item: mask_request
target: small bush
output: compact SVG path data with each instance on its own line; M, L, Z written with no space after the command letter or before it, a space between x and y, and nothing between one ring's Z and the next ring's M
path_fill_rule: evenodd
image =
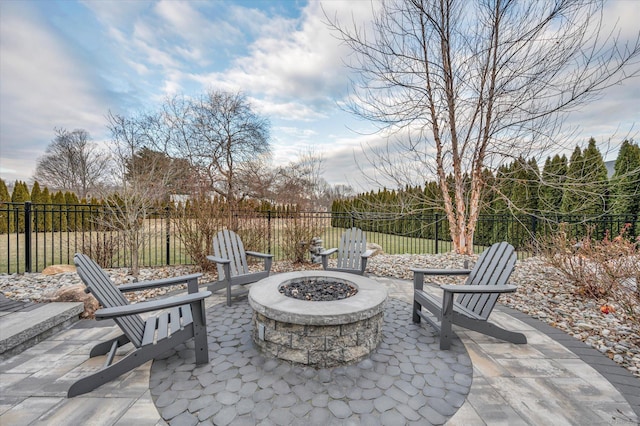
M637 325L640 324L640 239L632 240L627 237L628 226L621 230L620 234L613 238L607 233L603 240L594 240L591 236L593 230L588 230L587 235L578 241L569 237L563 228L540 243L540 253L547 262L558 270L564 277L578 288L578 292L587 297L608 300L619 307L627 320Z
M267 222L260 218L245 217L238 221L239 228L237 232L243 243L245 250L266 253L268 252L268 238L269 226Z
M178 231L179 238L184 246L185 250L195 264L205 271L211 271L215 270L216 265L206 259L206 256L212 254L212 244L213 238L217 232L225 227L227 212L218 204L205 197L190 199L184 206L180 205L176 207L175 213L172 219L172 223Z
M302 218L295 216L290 219L286 220L283 228L281 246L283 254L285 259L298 263L303 263L308 253L309 243L313 237L317 237L322 229L318 223L312 218Z
M112 267L118 253L118 247L119 243L110 233L104 233L104 234L92 236L89 240L85 240L82 247L82 252L90 257L102 268L108 268Z

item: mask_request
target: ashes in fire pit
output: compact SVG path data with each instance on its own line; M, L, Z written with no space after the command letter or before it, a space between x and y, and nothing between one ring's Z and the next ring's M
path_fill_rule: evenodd
M334 279L322 278L301 278L283 283L279 288L279 292L285 296L301 300L314 301L332 301L345 299L356 294L358 290L355 286L344 281Z

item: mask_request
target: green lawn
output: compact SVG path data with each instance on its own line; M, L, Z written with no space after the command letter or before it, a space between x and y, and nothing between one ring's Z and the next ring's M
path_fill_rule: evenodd
M49 265L58 264L72 264L75 252L90 252L90 239L100 238L104 241L113 238L116 245L116 236L106 232L94 232L90 234L85 232L47 232L34 234L31 239L32 253L32 272L40 271ZM0 234L0 273L25 272L25 234ZM147 236L148 240L141 251L141 266L158 266L166 264L166 254L165 235L151 234ZM171 264L189 263L189 259L184 250L180 241L172 236L169 254ZM123 266L128 255L124 250L120 250L114 255L113 267Z

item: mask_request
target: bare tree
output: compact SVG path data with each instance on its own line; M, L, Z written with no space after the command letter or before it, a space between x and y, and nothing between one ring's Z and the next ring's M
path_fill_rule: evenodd
M567 113L594 100L608 87L639 75L640 35L631 43L623 44L614 33L603 33L602 2L598 0L394 0L382 3L369 27L354 22L343 24L336 18L328 17L331 26L353 52L349 65L356 71L349 109L361 117L379 123L386 135L392 135L388 147L368 154L378 173L398 183L414 184L436 179L441 193L455 251L470 254L482 195L486 188L485 169L494 169L506 160L553 152L566 135L563 126Z
M46 154L38 159L34 179L45 185L56 189L73 191L81 198L85 198L89 193L101 185L109 173L109 155L99 150L95 144L91 142L91 138L88 132L82 129L76 129L70 132L62 128L55 128L56 136L47 148Z
M240 188L241 179L239 175L243 165L270 151L269 142L269 121L255 113L244 94L210 90L199 98L190 100L180 97L169 99L165 105L165 120L171 125L172 133L171 141L167 146L167 150L173 156L186 158L198 173L198 179L201 184L206 184L209 191L218 194L226 199L232 211L247 188Z
M113 178L117 189L103 194L106 212L99 219L100 225L121 235L127 248L131 266L131 274L137 276L139 272L140 251L147 239L157 231L149 226L147 219L158 206L159 202L166 199L168 189L182 171L180 167L173 167L164 154L155 153L150 154L147 147L162 145L169 134L159 116L146 114L129 117L109 113L107 126L111 133L113 144L112 148L115 165ZM139 160L144 155L144 161Z
M238 185L242 190L242 198L250 198L276 203L276 185L279 169L272 167L270 154L262 154L247 162L243 162L237 174L238 181Z

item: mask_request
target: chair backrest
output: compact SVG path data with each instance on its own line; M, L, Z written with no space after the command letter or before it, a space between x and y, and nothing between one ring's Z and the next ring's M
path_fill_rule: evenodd
M74 262L77 268L77 272L81 279L85 285L103 307L108 308L128 305L130 303L116 287L105 271L90 258L83 254L77 253L74 257ZM144 322L139 315L131 315L115 318L114 320L124 333L136 347L140 347L144 330Z
M235 232L228 230L222 230L213 238L213 251L215 256L230 260L230 269L231 277L228 278L249 273L249 269L245 251L243 244L240 238ZM217 265L219 279L224 278L224 270L222 264Z
M364 232L358 228L354 227L347 230L342 236L338 247L337 260L337 268L359 270L361 265L361 256L366 250L366 237Z
M468 277L465 284L470 285L488 286L493 285L506 285L516 263L516 254L513 246L505 242L494 244L483 252L479 257L477 262ZM456 302L484 319L488 318L497 301L499 294L462 294L458 296Z

